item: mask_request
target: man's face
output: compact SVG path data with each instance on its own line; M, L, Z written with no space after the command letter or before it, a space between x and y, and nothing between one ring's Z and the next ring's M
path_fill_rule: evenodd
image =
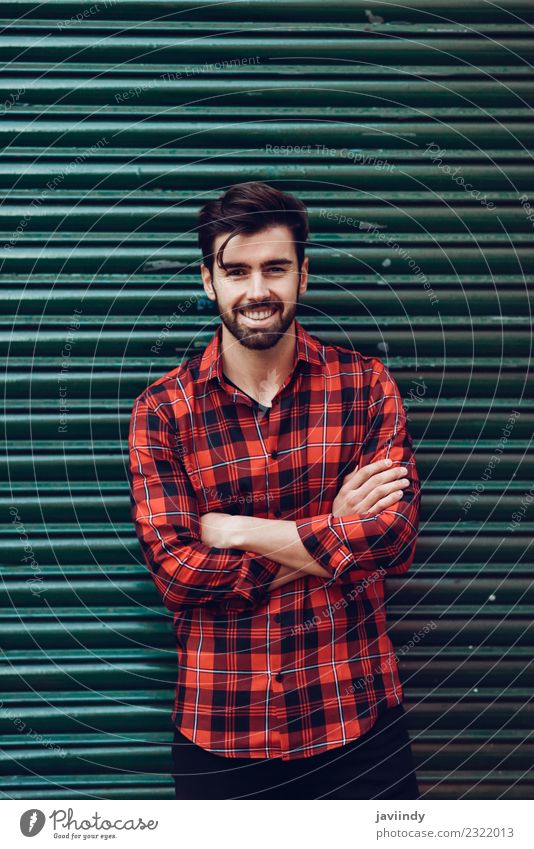
M289 228L277 225L267 228L252 235L239 234L232 237L223 251L224 270L213 261L213 280L204 264L201 269L205 291L210 299L215 300L221 320L229 332L244 346L250 349L267 349L273 347L291 326L296 313L299 296L306 291L308 258L304 259L300 273L300 281L293 235ZM229 234L225 233L215 239L214 256Z

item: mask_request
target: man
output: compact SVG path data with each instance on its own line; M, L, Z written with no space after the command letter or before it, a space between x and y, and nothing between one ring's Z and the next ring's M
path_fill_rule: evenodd
M198 229L205 295L215 302L221 322L207 347L150 385L134 402L129 437L132 515L146 562L165 605L173 614L178 657L178 678L172 718L175 726L173 761L176 798L346 798L415 799L418 791L402 704L403 694L393 648L386 631L384 578L406 572L412 563L418 528L420 488L405 412L396 383L381 360L338 345L322 343L295 319L298 299L307 289L308 257L303 256L309 225L303 202L260 182L235 185L200 210Z

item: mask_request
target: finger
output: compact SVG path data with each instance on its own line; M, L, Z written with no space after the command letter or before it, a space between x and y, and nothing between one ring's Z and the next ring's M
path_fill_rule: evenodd
M407 469L403 466L392 468L375 474L359 486L349 486L349 490L357 488L360 500L364 499L378 490L383 490L377 494L384 496L389 494L391 489L385 489L399 483L399 479L404 479L403 476L407 474Z
M403 497L403 491L398 490L381 499L370 508L364 511L363 510L363 515L371 515L376 514L398 502Z
M389 458L376 461L355 470L347 476L346 480L353 486L355 482L360 486L378 474L386 472L395 472L399 467L404 465L403 460L394 460Z
M360 510L369 510L374 509L374 506L383 499L391 497L396 492L401 491L401 492L409 486L411 482L406 478L390 482L374 489L366 497L359 501Z
M375 474L389 468L394 464L390 459L383 459L355 469L345 477L343 486L348 483L352 483L356 479L362 483Z

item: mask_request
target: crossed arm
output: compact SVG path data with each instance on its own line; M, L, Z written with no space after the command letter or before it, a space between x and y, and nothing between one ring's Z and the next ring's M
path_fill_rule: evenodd
M304 522L261 518L210 512L200 517L202 541L209 545L217 545L251 551L266 556L280 564L280 570L269 586L271 590L306 574L332 579L335 570L324 566L315 559L315 549L305 546L299 529L305 527ZM332 517L339 516L348 519L350 515L359 514L363 517L378 513L399 501L410 482L405 476L408 468L394 464L391 460L381 460L372 463L347 475L333 504ZM365 577L365 571L356 577L354 568L351 572L351 581L358 577Z
M201 512L191 476L176 448L174 425L162 403L157 408L142 394L136 401L131 418L129 440L130 466L130 489L132 516L143 554L165 607L174 612L206 603L224 610L249 610L264 602L269 590L309 573L330 581L355 582L380 567L390 574L406 571L412 562L417 534L420 490L411 439L406 428L406 416L396 384L378 359L369 393L368 426L365 440L358 457L358 467L346 477L329 513L293 521ZM400 484L401 466L406 469L406 484ZM392 461L391 468L377 465L386 458Z
M268 519L211 512L201 516L201 533L203 542L207 544L217 544L243 550L249 550L268 557L280 565L276 575L270 583L268 590L272 590L306 574L326 578L330 577L326 569L313 559L302 543L297 531L295 522L275 519Z

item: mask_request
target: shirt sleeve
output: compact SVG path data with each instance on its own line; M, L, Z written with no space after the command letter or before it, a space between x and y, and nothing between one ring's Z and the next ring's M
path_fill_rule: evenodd
M266 600L270 583L280 568L280 564L262 555L238 549L210 547L201 542L198 502L183 461L176 428L150 405L145 396L137 398L131 415L129 435L129 469L131 514L145 560L165 607L174 612L195 606L209 604L223 610L251 610Z
M380 358L374 358L369 392L367 431L355 467L361 468L381 459L391 458L396 466L405 466L410 484L403 491L402 498L376 515L355 513L337 517L331 513L295 520L301 541L308 551L330 574L327 585L337 581L351 583L375 571L383 577L406 572L413 561L418 533L420 500L420 483L413 451L413 442L406 425L407 416L397 384Z

